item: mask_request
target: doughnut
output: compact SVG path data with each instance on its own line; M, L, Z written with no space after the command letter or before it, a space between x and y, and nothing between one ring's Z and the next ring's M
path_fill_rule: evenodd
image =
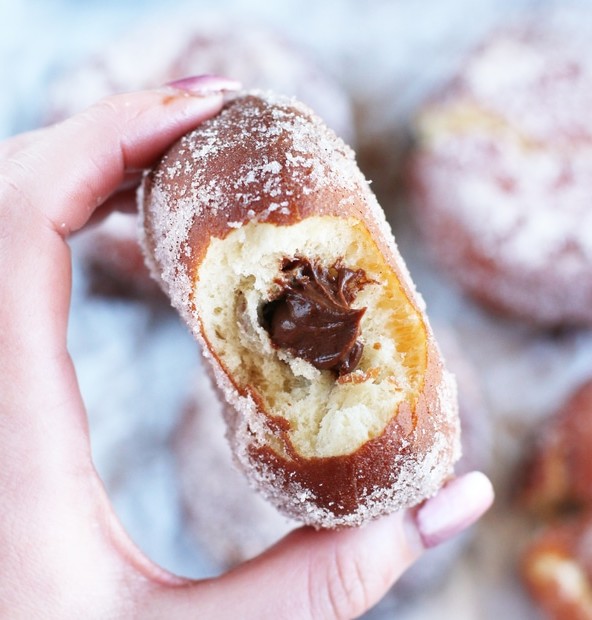
M543 327L592 324L592 211L589 206L592 195L592 126L588 120L592 99L592 40L589 35L554 19L500 29L472 53L454 79L420 109L415 122L416 145L409 164L409 196L418 229L432 258L466 291L489 308Z
M180 140L145 177L138 197L144 232L143 245L150 269L202 345L202 349L228 405L225 412L233 454L253 484L286 515L316 527L355 526L386 513L414 505L435 493L451 474L460 451L454 380L444 367L425 314L382 212L357 166L352 151L307 108L294 100L270 94L245 93L227 103L220 114Z
M577 389L544 429L538 438L534 451L525 468L524 480L520 489L520 503L534 514L543 517L577 509L592 508L592 459L590 459L590 447L592 443L592 380L588 380Z
M246 88L272 90L296 97L308 105L335 131L346 141L354 142L354 125L352 107L349 97L342 87L302 49L282 34L258 24L210 14L181 11L175 14L144 20L89 58L64 70L49 86L44 116L47 122L56 122L83 110L101 98L116 93L158 87L168 82L193 75L216 74L239 80Z
M151 88L188 75L219 74L239 79L245 87L269 89L298 97L313 108L344 139L353 140L354 126L351 104L345 91L300 49L280 35L259 26L234 23L213 17L189 16L185 12L157 21L149 20L141 23L93 57L63 73L50 85L45 116L48 122L60 121L82 110L101 98L114 93ZM145 267L142 253L137 242L137 221L134 215L113 213L101 223L84 233L83 240L75 242L75 249L90 277L91 288L95 291L126 294L154 299L159 292Z
M436 323L433 328L447 367L454 374L458 387L458 399L461 434L462 455L455 467L455 474L462 475L477 470L487 473L490 469L492 464L492 437L493 433L491 415L485 402L481 381L474 367L467 357L454 330L447 325Z
M522 554L521 571L525 587L550 619L592 619L592 555L589 550L592 540L592 467L589 456L592 439L592 379L580 385L540 432L534 450L523 467L523 478L519 487L518 504L536 518L546 523L543 529L528 545Z
M532 598L550 620L589 620L592 616L592 513L587 511L577 517L548 525L528 546L524 552L520 568L523 581Z

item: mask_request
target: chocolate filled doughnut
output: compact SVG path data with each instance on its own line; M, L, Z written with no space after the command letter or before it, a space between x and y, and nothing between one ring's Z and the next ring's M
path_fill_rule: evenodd
M225 426L222 414L222 404L201 366L192 381L192 395L185 405L181 424L176 433L173 445L186 525L193 540L219 570L228 570L264 551L299 524L284 517L256 491L248 486L247 480L233 464L230 449L225 437ZM460 474L476 470L487 471L491 463L491 445L489 413L485 407L478 379L451 331L434 325L446 362L457 378L463 458L455 465L455 473ZM417 563L402 576L380 604L380 610L392 612L424 596L447 578L459 557L472 539L470 531L427 551Z
M411 506L434 494L451 474L459 452L458 421L454 382L445 369L419 299L397 249L383 214L355 162L351 150L306 107L291 99L265 94L245 94L229 101L220 114L180 140L144 178L139 198L144 230L144 247L151 270L201 343L218 385L229 405L225 412L233 454L250 479L282 512L315 527L355 526L382 514Z
M486 405L479 377L475 369L468 359L454 331L448 327L436 323L433 327L447 366L455 375L458 386L458 398L461 435L462 458L455 464L455 474L460 475L476 470L489 473L492 465L492 431L491 414ZM463 534L426 551L418 561L404 573L381 603L381 607L385 610L385 617L396 617L401 607L422 599L428 593L446 581L454 571L455 566L475 537L475 529L471 528Z

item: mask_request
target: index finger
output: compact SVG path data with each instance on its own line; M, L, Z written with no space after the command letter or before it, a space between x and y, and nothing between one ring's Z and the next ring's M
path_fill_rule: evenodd
M24 202L39 210L55 230L64 235L81 228L93 212L121 183L127 170L147 167L169 145L201 121L212 116L222 107L223 91L236 89L239 85L234 81L212 76L199 76L155 90L117 95L104 99L80 114L40 132L37 138L0 163L0 178L23 194Z

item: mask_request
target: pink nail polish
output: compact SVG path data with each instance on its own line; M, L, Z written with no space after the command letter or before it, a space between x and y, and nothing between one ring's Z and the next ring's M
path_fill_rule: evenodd
M450 482L434 497L426 501L415 514L415 525L425 548L433 547L456 535L479 519L492 504L494 496L491 484L487 477L480 472L472 472Z
M174 89L181 90L193 95L205 95L229 91L235 91L240 89L242 85L238 81L223 77L214 75L198 75L184 78L167 83L166 86Z

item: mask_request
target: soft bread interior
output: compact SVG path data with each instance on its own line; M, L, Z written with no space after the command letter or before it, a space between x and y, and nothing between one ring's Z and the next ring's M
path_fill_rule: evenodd
M299 455L309 458L347 455L370 439L380 435L403 401L413 402L422 386L426 360L426 333L422 319L401 288L397 277L385 261L365 226L357 220L325 216L308 218L294 225L284 226L262 223L249 223L234 230L223 239L212 239L196 280L194 301L204 334L214 353L241 390L250 392L261 401L267 414L281 417L289 422L291 443ZM367 309L362 319L360 341L365 345L362 357L355 371L339 378L331 370L319 370L308 362L274 346L261 321L261 308L278 293L282 259L298 256L316 260L328 267L341 258L346 267L363 270L375 283L366 285L359 293L351 307ZM284 456L288 456L270 432L269 443Z

